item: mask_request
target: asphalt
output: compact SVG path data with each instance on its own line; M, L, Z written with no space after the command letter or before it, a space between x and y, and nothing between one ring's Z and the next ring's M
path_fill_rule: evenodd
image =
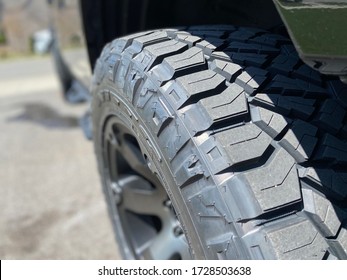
M92 142L86 140L79 126L79 119L85 110L87 105L72 106L65 103L61 96L61 92L50 57L7 61L0 61L0 233L0 259L120 259L102 193L93 150Z

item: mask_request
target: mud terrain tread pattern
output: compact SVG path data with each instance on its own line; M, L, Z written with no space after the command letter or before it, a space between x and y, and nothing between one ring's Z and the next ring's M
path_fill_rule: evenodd
M266 230L268 239L275 249L276 254L278 259L312 259L320 260L324 257L326 250L327 246L327 242L323 237L309 220L297 218L294 224L290 224L275 230L269 229ZM293 238L293 236L303 236L300 238ZM284 239L287 242L283 242Z
M203 237L206 258L257 258L303 259L347 258L347 235L345 225L346 221L347 173L340 170L347 160L347 141L339 139L345 116L345 108L330 97L317 73L301 65L293 47L288 44L288 39L256 29L238 28L199 27L189 29L192 35L185 31L158 31L112 42L104 51L95 70L95 87L101 83L106 71L104 66L113 54L114 72L135 73L141 77L141 85L133 90L139 114L154 133L158 144L165 159L170 165L178 187L187 199L194 225ZM144 54L148 54L155 66L148 72L136 72L138 62L143 65ZM217 39L215 44L203 39L212 36ZM118 62L127 60L131 56L135 61L124 64ZM116 87L124 87L115 79ZM168 45L168 51L159 47ZM318 162L319 167L310 166ZM264 236L270 241L265 243ZM225 225L216 227L216 223Z
M292 120L283 116L280 114L274 112L261 107L257 107L251 106L251 110L252 118L253 122L269 135L273 138L276 138L286 127L292 123Z
M347 173L342 171L336 171L332 169L315 167L310 167L305 169L302 176L300 176L304 182L308 183L309 185L314 186L319 189L324 188L326 193L329 197L334 197L334 199L342 201L346 200L347 196L347 188L345 187L347 183Z

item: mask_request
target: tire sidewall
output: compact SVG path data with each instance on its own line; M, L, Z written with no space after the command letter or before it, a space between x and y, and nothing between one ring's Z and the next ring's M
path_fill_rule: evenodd
M122 230L117 211L117 208L113 206L109 195L106 180L104 153L103 147L104 131L107 122L109 118L114 117L123 125L133 132L141 148L142 153L147 155L148 165L153 173L157 176L165 189L172 203L183 231L186 237L191 255L195 259L206 259L206 254L197 229L194 225L194 219L197 219L190 212L187 203L187 198L183 197L174 179L170 166L166 161L164 156L161 152L161 149L155 140L156 136L146 127L145 123L132 104L123 98L122 96L114 86L107 84L105 86L103 81L95 91L98 95L93 97L92 104L93 137L98 166L109 213L116 236L116 240L118 243L122 254L125 259L134 259L133 255ZM149 139L144 139L140 126L145 129ZM158 160L158 155L154 153L152 147L160 152L161 160Z

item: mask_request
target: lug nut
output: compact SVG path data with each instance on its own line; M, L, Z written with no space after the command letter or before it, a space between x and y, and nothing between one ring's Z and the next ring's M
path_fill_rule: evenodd
M112 182L110 185L111 188L114 194L116 204L119 204L121 202L122 196L122 190L120 186L115 182Z
M174 235L177 237L183 234L183 231L181 227L179 226L175 226L173 232L174 230Z
M164 205L169 208L173 207L172 206L172 204L171 200L167 199L169 200L164 201Z

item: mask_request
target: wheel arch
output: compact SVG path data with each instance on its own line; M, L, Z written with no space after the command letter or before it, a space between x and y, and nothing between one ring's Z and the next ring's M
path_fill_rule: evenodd
M276 28L283 23L273 3L273 0L264 0L260 3L256 0L236 0L232 1L226 0L193 0L189 1L181 0L170 0L166 1L156 0L107 0L101 1L85 0L80 2L83 24L91 67L94 68L95 63L101 52L105 44L118 37L137 32L150 29L189 25L212 24L229 24L260 28L269 30Z

